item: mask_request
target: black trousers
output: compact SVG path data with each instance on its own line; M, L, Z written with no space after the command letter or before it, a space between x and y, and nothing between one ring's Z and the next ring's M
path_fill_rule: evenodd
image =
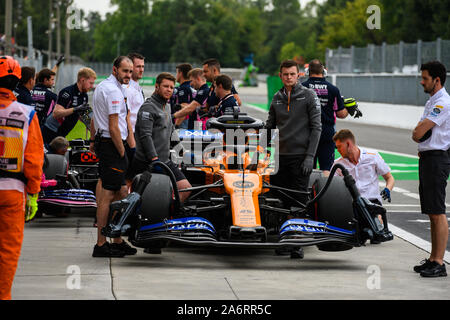
M297 156L284 156L280 155L279 160L279 169L277 173L271 177L271 184L277 186L294 190L302 191L307 192L310 175L303 175L301 171L301 166L305 158L305 155ZM308 194L289 194L289 195L302 203L306 203L308 199ZM287 201L288 204L295 206L295 202L294 202L287 197L284 197L284 201Z

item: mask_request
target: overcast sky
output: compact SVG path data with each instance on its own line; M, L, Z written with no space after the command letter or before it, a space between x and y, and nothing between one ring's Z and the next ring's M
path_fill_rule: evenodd
M115 6L111 7L110 4L110 0L75 0L74 2L78 8L82 8L83 9L87 12L92 11L98 11L103 17L105 16L107 12L111 12L115 10L117 7ZM300 0L302 6L306 3L310 1L311 0ZM319 0L318 2L320 3L326 1L324 0Z
M92 11L98 11L103 17L105 16L107 12L112 12L118 7L114 6L110 6L110 0L75 0L74 2L77 7L82 9L87 12Z

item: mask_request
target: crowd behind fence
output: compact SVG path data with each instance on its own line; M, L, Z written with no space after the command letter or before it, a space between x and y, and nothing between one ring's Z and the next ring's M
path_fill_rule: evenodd
M439 60L450 69L450 40L444 40L439 38L435 41L429 42L419 40L417 43L409 43L401 42L397 44L390 44L384 43L378 46L370 44L366 47L357 47L353 46L349 48L326 49L326 63L327 69L331 73L417 73L421 64L433 60Z

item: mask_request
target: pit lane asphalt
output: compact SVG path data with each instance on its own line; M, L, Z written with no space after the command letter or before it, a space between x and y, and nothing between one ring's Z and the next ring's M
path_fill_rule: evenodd
M391 242L357 248L343 252L323 252L314 247L306 247L304 260L294 260L287 256L276 256L272 250L229 250L194 248L172 246L164 250L162 255L148 255L140 248L137 255L124 258L92 258L91 254L96 240L96 230L93 226L93 212L77 212L65 218L47 216L26 225L22 252L12 291L13 299L26 300L130 300L248 300L303 300L356 299L371 300L384 299L391 300L404 299L409 300L450 299L450 278L426 279L413 272L412 267L428 255L426 251L397 236ZM416 205L419 201L394 191L393 196L402 203ZM256 93L261 100L263 92L239 89L244 101L254 102L249 99ZM416 186L407 181L396 185L412 192L417 190ZM361 133L358 139L361 145L370 140L370 133L366 139ZM407 206L395 210L412 210ZM253 115L254 109L243 109ZM383 142L382 150L389 150ZM404 217L398 214L399 223Z

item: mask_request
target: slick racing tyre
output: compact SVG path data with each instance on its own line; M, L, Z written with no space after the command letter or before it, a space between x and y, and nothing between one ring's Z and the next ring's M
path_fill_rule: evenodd
M139 213L143 220L146 220L145 224L152 224L161 222L170 217L173 200L173 190L170 179L167 175L153 173L150 184L146 188L142 196L142 201ZM138 175L135 179L139 179Z
M325 222L331 226L349 230L353 228L351 224L354 218L353 205L353 200L350 193L345 185L344 181L341 177L335 176L325 193L314 206L314 213L316 221ZM326 251L344 251L353 248L349 245L340 243L330 243L318 245L319 250ZM316 195L323 189L327 181L327 177L320 177L313 183L313 191Z
M65 156L53 154L46 154L45 157L46 157L44 167L44 173L47 180L57 179L57 176L62 176L60 175L66 176L68 171L68 163L65 157Z
M311 189L315 181L321 177L322 177L322 171L317 170L313 170L313 171L310 176L308 187L309 191Z

